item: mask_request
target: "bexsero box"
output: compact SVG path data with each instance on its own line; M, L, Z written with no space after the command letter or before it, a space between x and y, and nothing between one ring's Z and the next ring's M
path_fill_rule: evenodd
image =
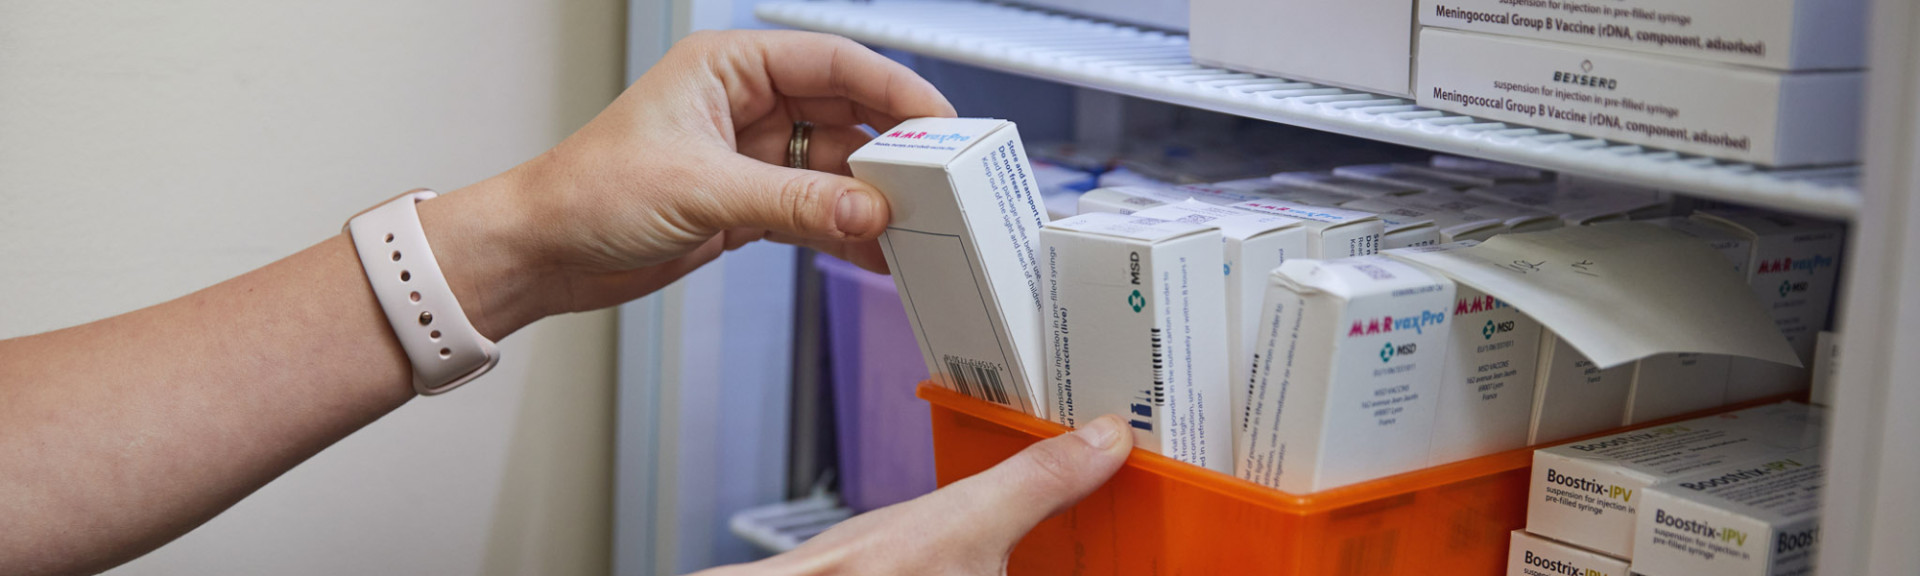
M1538 350L1539 358L1536 364L1536 380L1530 422L1528 444L1533 445L1548 443L1616 428L1622 424L1632 380L1632 364L1602 369L1552 331L1543 329Z
M1812 573L1819 540L1820 497L1825 481L1821 450L1816 448L1747 462L1678 478L1648 488L1636 521L1633 564L1636 571L1650 576L1681 575L1718 576L1804 576Z
M1624 560L1528 533L1523 530L1514 530L1511 534L1506 576L1630 576L1629 563Z
M1695 154L1772 166L1801 166L1852 162L1858 160L1859 108L1863 98L1864 73L1858 71L1787 74L1718 64L1687 62L1607 49L1428 28L1421 31L1416 96L1419 105L1452 112Z
M1239 393L1248 380L1249 358L1255 339L1254 326L1258 321L1268 275L1291 255L1298 256L1306 252L1306 230L1302 225L1305 221L1292 217L1255 213L1188 200L1136 212L1133 216L1213 226L1220 230L1223 250L1223 270L1226 282L1224 305L1226 313L1229 389ZM1230 423L1237 435L1245 410L1245 394L1233 393L1231 401Z
M1812 363L1817 332L1825 329L1833 296L1845 230L1841 224L1749 210L1706 210L1695 213L1694 220L1722 227L1752 244L1752 252L1747 261L1750 287L1774 318L1777 326L1797 352L1804 367ZM1809 385L1809 373L1801 368L1742 358L1733 358L1726 400L1736 402L1804 389Z
M1689 354L1661 354L1636 362L1625 414L1624 423L1629 425L1717 407L1726 404L1726 385L1732 358L1725 355ZM1735 272L1744 277L1751 243L1719 227L1680 217L1670 217L1646 221L1693 236L1724 255Z
M1619 0L1605 3L1577 0L1421 0L1418 21L1423 25L1539 39L1781 70L1845 69L1865 67L1865 1L1859 0Z
M1272 273L1259 326L1245 430L1239 443L1236 472L1242 478L1290 493L1305 494L1419 469L1427 465L1440 376L1448 352L1448 311L1455 295L1453 281L1383 255L1335 260L1290 259Z
M1438 465L1524 447L1528 444L1541 330L1540 324L1501 300L1469 286L1457 284L1448 331L1450 339L1440 377L1439 395L1428 465ZM1452 250L1470 247L1476 243L1464 242L1434 246L1421 250Z
M933 379L943 387L1045 418L1041 334L1039 232L1048 219L1015 125L1005 120L924 118L906 121L869 142L847 159L854 176L877 187L890 201L892 220L879 241Z
M1195 63L1387 94L1408 95L1413 54L1414 6L1413 0L1295 0L1287 2L1264 0L1190 0L1190 54Z
M1798 403L1778 403L1666 425L1632 431L1536 450L1531 471L1526 531L1618 557L1634 559L1635 514L1641 510L1646 488L1655 484L1744 461L1785 454L1820 445L1825 419L1821 409Z
M1221 233L1212 226L1095 212L1053 222L1041 231L1047 323L1046 346L1050 411L1056 421L1072 427L1104 414L1120 414L1129 420L1137 446L1179 460L1226 473L1232 472L1232 443L1227 372L1227 334Z

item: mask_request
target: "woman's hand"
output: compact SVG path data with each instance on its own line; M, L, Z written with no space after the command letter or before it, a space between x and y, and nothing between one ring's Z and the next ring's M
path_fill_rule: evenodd
M698 33L682 41L600 115L554 149L502 175L421 205L422 218L437 256L472 322L495 340L544 315L606 307L653 292L726 251L761 238L809 246L877 271L886 269L875 239L888 223L888 204L875 188L849 177L846 157L870 139L859 124L885 129L909 117L954 116L953 107L930 85L907 68L849 40L823 34L778 31ZM783 167L793 121L813 121L808 171Z
M1008 556L1020 539L1041 521L1072 506L1105 483L1124 462L1132 446L1132 435L1118 417L1104 416L1071 433L1039 442L992 468L917 499L857 516L810 540L796 550L757 563L713 569L698 576L785 576L823 574L846 575L900 575L905 574L1004 575Z

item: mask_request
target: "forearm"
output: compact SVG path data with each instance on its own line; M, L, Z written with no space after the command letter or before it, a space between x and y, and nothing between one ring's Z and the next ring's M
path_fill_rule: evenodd
M308 457L412 399L411 368L376 302L348 238L339 234L283 260L171 302L78 327L0 342L0 527L0 573L96 571L138 556L202 523ZM486 228L464 223L459 211L490 209L479 191L447 196L422 205L422 220L459 297L497 315L472 319L495 339L540 316L478 289L506 284L478 276L480 266L509 267L476 262L471 253L491 251Z

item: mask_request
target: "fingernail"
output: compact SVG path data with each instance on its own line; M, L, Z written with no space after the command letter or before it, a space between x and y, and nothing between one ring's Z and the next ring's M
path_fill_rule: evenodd
M864 236L877 230L878 224L878 208L872 198L866 193L850 190L843 193L837 205L835 219L836 226L844 235L857 237Z
M1124 430L1122 425L1118 419L1112 416L1103 416L1076 430L1074 434L1095 448L1103 451L1113 447L1119 440Z

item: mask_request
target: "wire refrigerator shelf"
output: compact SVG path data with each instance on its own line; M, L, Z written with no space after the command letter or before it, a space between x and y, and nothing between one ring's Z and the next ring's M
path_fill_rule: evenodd
M1620 181L1711 199L1850 220L1860 207L1856 167L1803 170L1776 170L1487 120L1419 107L1406 99L1197 65L1190 60L1186 36L1010 6L978 2L926 1L832 2L769 2L755 8L761 20L797 28L839 34L864 43L903 50L977 66L1131 96L1460 155L1471 156Z

